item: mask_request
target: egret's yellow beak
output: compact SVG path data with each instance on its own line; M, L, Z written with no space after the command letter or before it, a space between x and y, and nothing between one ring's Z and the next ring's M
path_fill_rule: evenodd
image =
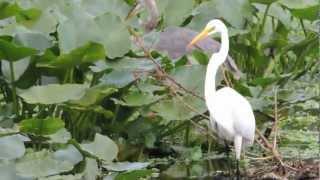
M193 38L191 42L187 45L187 48L190 48L199 41L203 40L204 38L208 37L209 33L215 30L213 29L215 28L207 27L195 37Z

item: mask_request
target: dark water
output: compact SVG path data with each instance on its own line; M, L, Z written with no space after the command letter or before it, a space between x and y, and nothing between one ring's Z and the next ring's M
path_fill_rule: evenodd
M199 161L187 163L185 162L177 162L170 166L164 169L164 168L161 169L160 178L163 179L219 179L223 179L221 180L228 179L237 179L235 178L236 176L235 172L236 167L235 162L229 158L225 157L221 158L218 158L210 159Z

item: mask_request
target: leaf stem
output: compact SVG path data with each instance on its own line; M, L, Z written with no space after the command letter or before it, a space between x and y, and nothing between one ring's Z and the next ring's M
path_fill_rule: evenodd
M69 78L69 83L73 83L74 69L75 68L71 68L69 74L70 78L69 76L70 80Z
M264 13L263 20L262 19L262 24L259 31L258 38L260 38L264 29L264 28L266 21L269 9L270 9L270 4L268 4Z
M187 126L185 132L185 146L188 147L189 145L189 141L190 127L190 123L188 120L186 126Z
M15 81L14 69L13 62L11 61L9 62L10 68L11 83L12 89L12 98L14 106L14 111L17 117L19 116L19 106L17 98L16 90Z
M117 118L120 106L119 104L116 104L114 115L114 117L112 119L111 124L113 125L115 122Z
M303 30L305 37L307 37L307 33L302 19L300 18L299 20Z

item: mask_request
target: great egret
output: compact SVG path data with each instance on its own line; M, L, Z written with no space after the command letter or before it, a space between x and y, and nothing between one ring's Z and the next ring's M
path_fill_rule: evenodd
M221 33L221 47L218 53L213 54L207 66L205 82L205 98L207 107L210 113L210 121L212 126L217 130L217 134L222 138L226 140L233 141L234 144L237 162L240 160L241 149L249 145L253 145L255 130L255 119L251 105L243 96L230 87L225 87L216 91L215 82L215 77L219 67L226 59L228 55L229 45L229 40L227 27L225 25L221 20L215 19L209 22L201 33L196 36L188 45L189 48L196 43L206 37L215 33Z

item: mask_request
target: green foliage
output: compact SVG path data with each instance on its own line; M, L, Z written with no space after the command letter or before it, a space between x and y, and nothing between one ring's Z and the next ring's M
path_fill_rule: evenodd
M106 136L101 135L97 133L95 136L94 141L90 143L86 143L81 145L81 148L85 151L86 151L99 158L107 162L111 162L114 158L115 159L118 153L118 148L116 144L109 138Z
M117 175L115 179L118 180L130 180L128 179L136 180L149 176L152 174L152 170L136 170L128 172L124 173L119 173L121 174Z
M66 172L72 170L73 166L72 163L69 162L63 159L61 160L57 160L53 155L53 154L46 150L41 150L43 151L35 152L31 152L33 151L28 152L25 156L17 161L16 168L17 174L25 178L44 177L61 173L62 172Z
M206 65L212 52L217 52L220 47L218 41L209 38L198 44L198 49L185 49L188 43L212 18L222 19L228 27L230 39L230 50L225 67L218 72L217 87L231 86L250 100L256 115L257 128L267 133L272 127L277 102L278 128L278 145L281 155L287 159L302 160L315 157L318 152L318 141L316 137L319 125L320 78L318 16L319 2L315 0L165 0L146 1L126 0L56 0L21 0L11 1L5 0L0 2L0 157L0 177L7 179L77 180L82 179L138 179L158 176L154 167L161 167L174 161L178 162L163 173L165 175L178 173L177 177L184 178L189 175L203 176L209 163L203 161L209 158L220 159L215 150L220 148L217 142L212 144L210 136L206 134L207 125L207 109L203 99ZM255 144L248 154L266 155L265 151ZM267 140L273 140L273 131ZM225 166L221 162L216 166ZM207 152L210 148L215 152Z
M53 118L47 117L49 118L43 119L34 118L22 120L20 123L20 131L25 133L29 133L37 135L48 135L53 134L59 130L64 127L64 121L58 118Z
M95 43L89 43L70 52L70 53L59 56L55 56L53 52L49 50L45 52L45 54L39 58L39 65L42 66L47 66L57 68L71 68L77 65L85 63L90 63L104 58L105 54L103 46L99 44Z
M0 39L0 57L1 59L5 59L11 61L16 61L28 56L30 56L36 54L36 50L18 45L12 42L9 42L3 39Z
M39 86L35 86L30 88L30 89L22 91L20 95L27 103L34 104L38 103L43 104L53 104L62 103L71 100L77 100L83 97L84 96L87 85L79 84L65 84L61 85L57 84L49 84L51 85Z
M24 155L25 151L25 147L22 138L17 135L14 135L10 136L5 136L0 138L0 149L1 147L0 154L0 159L3 160L11 160L15 159L20 158Z

